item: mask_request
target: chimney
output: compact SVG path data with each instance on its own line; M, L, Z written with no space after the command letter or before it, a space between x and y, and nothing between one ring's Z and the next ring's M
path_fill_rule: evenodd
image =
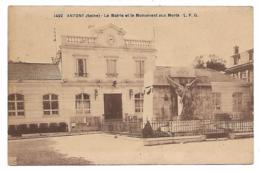
M237 65L239 62L240 57L239 50L239 46L235 45L233 49L234 49L234 55L232 56L234 60L234 65Z
M234 48L234 55L240 54L239 53L239 46L235 45Z

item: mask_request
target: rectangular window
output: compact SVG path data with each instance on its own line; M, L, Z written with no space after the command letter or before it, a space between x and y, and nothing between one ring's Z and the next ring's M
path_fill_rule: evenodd
M233 98L233 111L236 112L241 112L242 110L242 93L240 92L235 92L235 94L234 92L232 96Z
M77 114L89 114L90 112L90 96L87 94L83 94L85 93L76 95L76 99L75 103L76 111Z
M20 94L11 94L9 95L8 96L8 115L11 116L23 116L25 115L24 108L25 110L24 105L24 96Z
M144 74L144 60L136 60L136 77L143 78Z
M117 75L117 73L116 66L117 68L116 63L116 59L107 59L107 75L112 77L116 77Z
M198 110L202 113L209 114L207 113L211 112L212 108L211 101L210 102L211 96L211 87L204 87L204 86L202 87L198 86L198 99L197 103L198 101L198 107L197 105Z
M221 93L220 93L214 92L216 93L212 93L212 102L213 110L220 110L221 108Z
M143 94L141 93L139 93L135 95L135 112L138 113L143 112Z
M75 76L80 77L87 77L87 72L86 63L86 59L82 58L78 58L76 61L76 71Z
M58 109L59 111L58 102L58 95L52 94L46 94L48 95L44 95L43 98L43 111L44 115L57 115L59 114Z

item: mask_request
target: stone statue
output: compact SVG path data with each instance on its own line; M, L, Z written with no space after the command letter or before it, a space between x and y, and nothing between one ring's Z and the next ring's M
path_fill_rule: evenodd
M189 120L193 118L193 113L194 111L192 90L195 86L195 82L199 79L196 78L189 83L188 83L185 85L184 86L178 83L168 76L167 79L170 85L175 88L176 92L177 95L181 98L180 101L182 105L181 119L184 120Z

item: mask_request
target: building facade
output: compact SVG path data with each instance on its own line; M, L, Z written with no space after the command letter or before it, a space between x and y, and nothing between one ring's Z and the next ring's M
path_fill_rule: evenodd
M126 32L122 29L112 24L99 29L95 30L95 35L90 37L68 36L62 36L62 40L59 53L61 58L59 64L13 63L9 63L9 86L8 107L9 123L10 129L17 129L17 124L23 129L33 127L43 127L60 124L66 124L70 129L81 123L90 124L103 120L111 120L142 119L143 107L143 95L144 75L146 71L153 70L155 65L156 51L152 41L146 40L133 40L124 38Z
M176 87L172 86L167 79L169 77L179 85L184 86L196 79L196 80L190 94L192 101L191 106L193 106L192 110L193 114L193 119L214 119L218 116L225 115L230 117L228 118L239 119L251 119L253 110L252 107L252 103L251 84L243 80L226 75L220 72L209 69L194 69L192 68L156 66L155 70L146 74L145 79L145 87L151 87L152 91L149 93L145 93L144 100L146 106L153 106L149 108L145 107L143 119L146 120L173 120L181 118L181 112L184 104L180 103L181 98L178 95Z
M246 81L250 83L254 82L253 81L253 53L254 53L253 49L249 49L249 50L243 52L239 52L239 48L240 47L236 46L234 48L234 53L231 57L233 61L233 63L231 67L227 68L225 72L230 75L236 78L238 78Z

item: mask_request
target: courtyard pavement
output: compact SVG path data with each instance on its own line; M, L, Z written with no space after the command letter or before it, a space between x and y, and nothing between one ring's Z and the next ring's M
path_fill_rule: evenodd
M88 161L87 163L94 164L251 164L253 161L253 138L218 141L208 141L183 144L172 144L153 146L143 146L143 140L139 138L134 138L123 136L117 136L105 134L89 134L87 135L83 135L35 139L13 140L9 140L9 157L17 157L14 149L19 146L19 144L27 148L32 147L34 143L47 144L44 148L48 148L68 158L79 158ZM25 144L31 144L26 147ZM25 148L23 154L27 151ZM35 147L35 151L37 154L37 150Z

